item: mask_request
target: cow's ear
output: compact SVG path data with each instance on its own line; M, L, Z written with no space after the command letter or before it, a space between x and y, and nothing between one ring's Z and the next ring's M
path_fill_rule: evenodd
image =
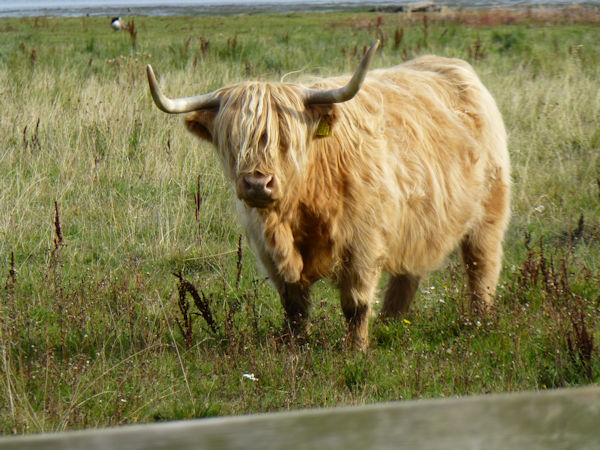
M184 122L186 129L200 138L212 142L212 132L214 119L217 113L217 110L199 110L187 114L184 119Z
M334 103L329 105L312 105L311 107L314 123L317 126L314 134L316 138L330 137L333 133L334 127L338 117L338 109Z

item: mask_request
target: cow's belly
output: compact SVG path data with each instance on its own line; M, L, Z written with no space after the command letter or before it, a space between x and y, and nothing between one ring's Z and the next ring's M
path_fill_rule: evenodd
M450 252L454 250L469 231L483 216L483 208L479 193L481 189L474 189L471 194L458 198L439 199L435 202L427 197L397 200L397 209L388 208L395 216L385 223L397 225L382 230L388 252L385 258L385 269L392 273L410 273L423 275L441 265Z

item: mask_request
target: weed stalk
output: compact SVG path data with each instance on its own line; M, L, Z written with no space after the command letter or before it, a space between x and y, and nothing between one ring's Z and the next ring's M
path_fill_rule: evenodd
M55 251L59 249L63 244L63 240L62 229L60 219L59 209L58 206L57 201L54 202L55 210L55 218L54 222L55 228L55 237L54 239Z
M202 239L202 224L200 218L200 212L203 201L201 190L201 175L198 175L197 180L197 191L195 197L195 218L198 228L200 239Z
M179 279L179 285L178 289L180 297L180 302L183 302L182 298L189 292L196 306L200 311L202 316L211 329L213 333L217 334L217 328L209 304L210 298L203 293L200 295L195 287L188 281L183 278L182 272L172 274Z
M5 289L11 296L14 292L14 290L16 283L16 274L15 267L14 252L11 252L10 265L9 271L6 283L5 284Z
M241 233L238 240L237 257L236 265L237 269L236 280L236 290L237 288L238 290L241 279L242 273L242 261L243 257L242 240L243 239Z
M127 23L126 30L128 31L130 38L132 46L132 48L136 49L137 37L137 31L135 27L134 19L131 20L131 21Z

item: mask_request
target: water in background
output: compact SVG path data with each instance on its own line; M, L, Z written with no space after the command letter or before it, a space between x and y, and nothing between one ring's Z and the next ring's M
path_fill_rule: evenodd
M43 16L77 16L168 15L221 14L244 13L277 13L342 10L351 7L368 6L396 6L408 3L412 0L401 1L354 0L338 1L297 0L238 0L210 1L188 0L163 1L155 0L52 0L0 0L0 17ZM542 0L526 1L504 0L447 0L438 3L453 7L482 7L499 5L508 7L545 4L558 6L571 4L575 2L560 0ZM600 0L585 1L585 4L600 4Z

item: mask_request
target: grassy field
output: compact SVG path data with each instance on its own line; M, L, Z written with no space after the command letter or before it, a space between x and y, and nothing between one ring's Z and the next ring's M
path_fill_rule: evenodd
M409 16L352 12L335 14L130 18L130 32L113 32L106 17L0 19L0 433L28 433L176 419L493 392L541 389L600 383L600 10L483 11ZM378 37L384 42L372 66L385 67L428 52L470 60L499 103L509 134L514 184L513 218L507 235L504 268L494 314L485 319L470 315L460 261L455 254L424 282L411 314L396 322L372 321L370 350L362 355L344 350L345 327L335 288L325 281L314 287L313 330L305 343L287 337L278 297L255 266L233 211L232 198L212 150L184 132L180 117L164 115L151 102L144 71L145 64L152 63L168 96L191 95L250 78L294 81L311 74L326 76L354 70L364 47Z

